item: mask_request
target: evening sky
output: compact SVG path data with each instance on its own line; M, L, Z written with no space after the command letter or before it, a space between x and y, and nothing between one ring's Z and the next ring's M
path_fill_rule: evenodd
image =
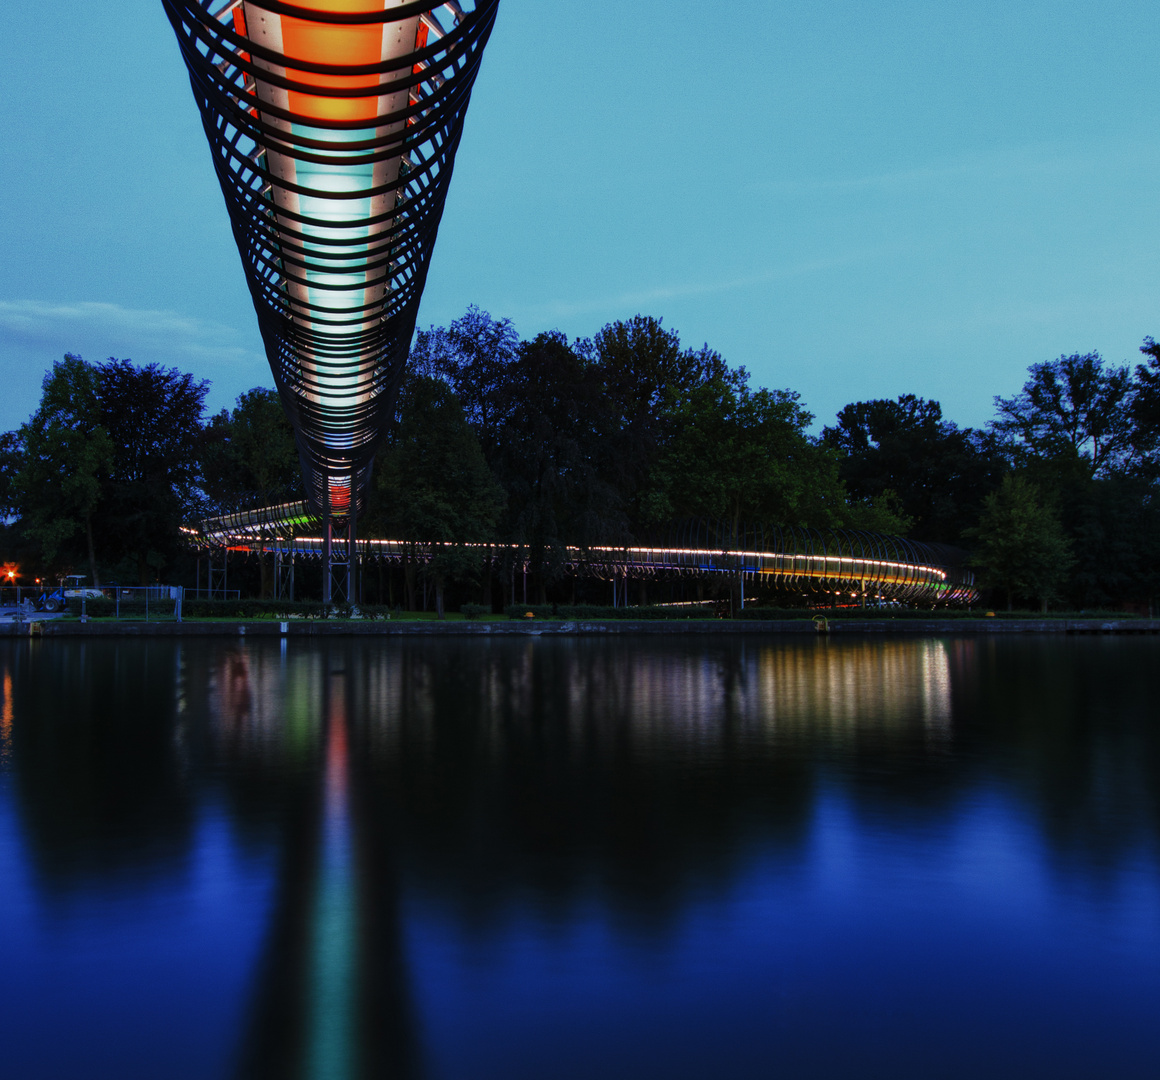
M1160 87L1150 55L1160 35L1160 5L1146 0L778 3L629 0L503 0L472 104L419 322L447 323L472 303L513 320L524 337L555 327L575 338L638 312L660 316L692 346L707 342L763 385L796 389L823 423L848 401L912 392L941 400L949 418L976 425L990 418L992 395L1017 391L1029 363L1096 348L1112 361L1132 360L1144 335L1159 335ZM271 381L206 143L173 36L157 0L66 0L54 5L0 5L0 255L0 431L15 427L34 409L45 369L65 351L174 365L213 381L210 407L228 406L241 390Z

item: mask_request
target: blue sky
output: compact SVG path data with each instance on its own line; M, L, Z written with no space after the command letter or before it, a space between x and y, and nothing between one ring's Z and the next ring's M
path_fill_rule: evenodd
M847 401L913 392L942 401L946 416L968 425L987 422L993 395L1016 392L1030 363L1097 348L1109 361L1135 360L1143 336L1160 334L1160 90L1151 53L1160 35L1160 6L1153 2L963 2L695 3L690 0L504 0L476 90L419 321L446 323L472 303L513 320L524 337L551 328L586 337L606 322L643 312L661 317L693 347L706 341L764 385L796 389L823 424ZM17 426L34 409L44 371L66 350L176 366L212 380L211 408L229 405L241 390L271 381L204 137L171 31L156 0L61 0L46 19L37 5L2 4L0 92L0 430Z

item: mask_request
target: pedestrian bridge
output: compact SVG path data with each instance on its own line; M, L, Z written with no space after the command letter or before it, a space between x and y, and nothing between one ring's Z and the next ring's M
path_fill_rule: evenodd
M689 522L666 529L647 544L570 546L553 552L555 565L566 574L601 579L617 584L633 579L691 577L709 580L731 577L739 582L742 597L747 583L799 594L839 594L865 601L898 601L911 603L966 604L978 599L974 577L961 550L860 530L746 527L733 529L713 522ZM356 568L377 562L423 564L450 545L402 539L358 539L351 548L320 532L305 503L289 503L207 519L189 538L211 555L233 551L270 553L275 557L280 596L291 597L295 561L309 559L347 567L348 597L356 596ZM517 580L540 560L528 545L509 543L470 544L506 581L510 576L514 600Z

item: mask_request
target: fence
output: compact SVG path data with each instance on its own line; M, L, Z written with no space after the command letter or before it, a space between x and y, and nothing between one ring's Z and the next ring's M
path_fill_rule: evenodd
M146 621L182 621L182 608L186 590L180 586L124 586L116 585L104 590L105 596L99 599L85 595L69 597L70 612L86 617L111 617L118 620L142 618Z
M30 586L8 586L0 587L0 608L10 608L22 606L27 599L34 599L44 591L43 587L38 585Z
M0 610L5 616L32 619L45 615L69 614L92 618L112 618L121 620L182 621L184 601L194 598L194 590L168 585L133 586L110 585L99 589L92 586L66 589L54 588L46 590L44 585L0 587ZM240 591L234 589L232 599L240 597Z

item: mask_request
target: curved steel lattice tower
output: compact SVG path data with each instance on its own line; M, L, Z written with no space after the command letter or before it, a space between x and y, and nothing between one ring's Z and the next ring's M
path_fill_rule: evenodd
M180 42L281 399L295 431L308 498L324 519L354 517L402 375L474 80L495 18L498 0L475 0L475 4L363 0L161 0Z

